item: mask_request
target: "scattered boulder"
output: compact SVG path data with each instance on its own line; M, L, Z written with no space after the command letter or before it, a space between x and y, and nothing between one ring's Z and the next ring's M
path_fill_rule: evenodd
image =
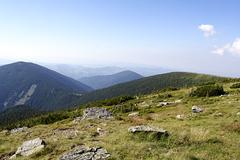
M134 112L132 113L131 113L127 116L130 117L135 117L139 116L139 112Z
M185 119L185 115L181 114L183 115L178 115L177 114L176 119L180 120L184 120Z
M197 106L193 106L192 109L193 114L194 113L198 113L203 112L203 109Z
M27 127L22 127L20 128L16 128L11 130L10 133L12 134L20 132L24 132L29 128Z
M81 145L77 147L71 151L67 153L66 153L59 158L59 160L107 160L110 156L106 149L99 147L92 147L92 148Z
M83 111L83 115L82 119L107 119L112 118L112 113L108 111L106 110L108 109L103 108L99 108L93 107L95 108L88 108Z
M154 128L147 125L142 125L138 126L133 126L128 129L128 132L133 133L137 133L141 132L145 133L143 132L148 133L157 133L159 137L160 136L169 136L169 135L168 131L165 130L161 128Z
M28 156L40 151L45 147L45 143L42 139L38 138L35 139L31 140L30 140L23 143L17 150L14 155L9 158L11 159L16 158L18 156Z
M240 116L240 112L236 112L238 113L235 115Z

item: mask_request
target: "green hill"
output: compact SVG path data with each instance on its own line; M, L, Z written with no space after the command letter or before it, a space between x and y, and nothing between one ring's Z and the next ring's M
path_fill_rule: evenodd
M31 63L21 62L0 66L0 111L1 111L10 107L20 105L24 105L36 107L36 109L43 110L52 110L57 109L63 107L71 106L71 97L84 94L92 90L91 88L77 81L53 71L39 65Z
M142 78L138 80L133 81L120 84L107 88L91 92L85 95L78 99L78 103L82 104L87 102L109 98L126 95L134 95L145 94L161 90L166 88L173 87L179 88L180 87L189 87L195 85L199 85L211 83L228 81L234 79L228 78L215 76L202 74L193 73L181 72L172 72L170 73L162 74L154 76Z

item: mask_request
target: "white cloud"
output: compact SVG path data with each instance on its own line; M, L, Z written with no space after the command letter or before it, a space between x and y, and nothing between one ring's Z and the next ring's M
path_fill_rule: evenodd
M224 55L226 53L230 53L234 55L239 55L240 57L240 38L237 38L236 40L229 44L227 44L222 47L216 47L215 50L214 50L211 52L219 55Z
M215 48L212 52L212 53L217 54L223 56L226 51L230 48L230 44L227 44L222 47L215 47Z
M202 25L198 26L198 30L199 29L203 32L205 37L209 37L214 35L216 32L213 25L207 24L200 24Z
M229 52L233 53L234 54L240 55L240 38L237 38L232 44L230 48L229 47Z

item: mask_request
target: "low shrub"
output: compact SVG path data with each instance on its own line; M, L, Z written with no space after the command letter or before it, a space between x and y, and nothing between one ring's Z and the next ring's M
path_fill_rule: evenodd
M178 89L180 88L172 87L169 87L165 88L159 91L161 92L174 91L180 90Z
M162 140L160 141L167 139L169 135L168 134L164 134L156 132L137 132L135 133L130 133L132 134L132 138L135 139L142 141L154 141L152 142L156 141L158 141Z
M138 110L138 107L131 103L129 104L119 105L115 105L117 106L112 107L111 111L114 113L126 113L136 111Z
M232 89L240 88L240 83L236 83L232 85L229 87Z
M89 103L85 105L85 107L100 106L109 106L121 104L130 100L134 99L134 97L130 96L120 96L118 97L117 97L109 99L102 100L94 102Z
M163 99L168 98L174 97L170 94L160 94L159 93L158 98L162 98L160 99L165 98Z
M218 85L206 85L204 86L200 86L196 88L197 89L191 91L190 96L193 97L206 97L217 96L225 94L225 92L222 86Z

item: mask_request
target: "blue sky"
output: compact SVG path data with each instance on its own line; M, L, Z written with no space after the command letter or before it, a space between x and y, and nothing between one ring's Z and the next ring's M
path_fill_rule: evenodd
M240 76L240 55L239 50L240 26L239 15L240 1L236 0L0 0L0 59L5 59L17 61L27 61L51 63L84 64L125 65L130 64L155 66L171 68L181 70L226 75ZM200 25L210 26L214 27L211 31L201 30ZM209 36L205 34L212 32Z

